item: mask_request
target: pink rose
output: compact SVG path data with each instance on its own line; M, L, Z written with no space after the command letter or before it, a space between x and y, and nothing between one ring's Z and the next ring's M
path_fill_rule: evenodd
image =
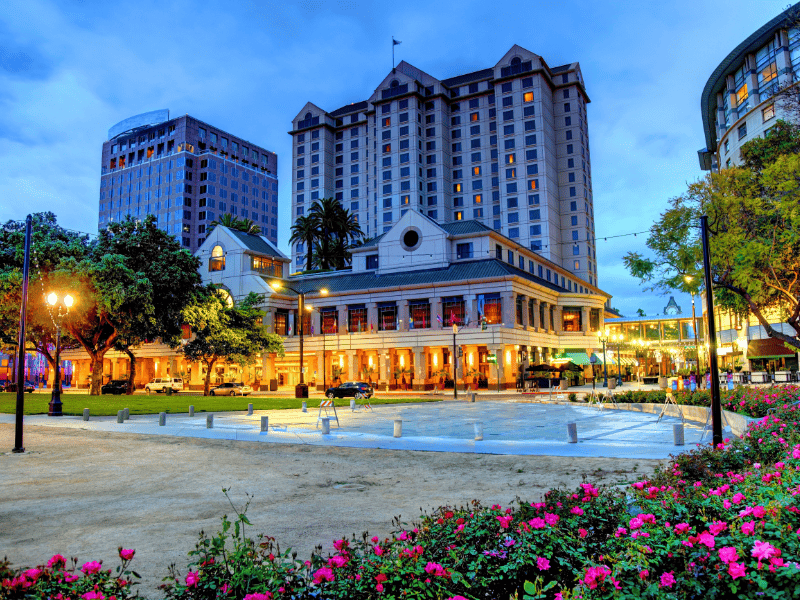
M755 528L755 521L748 521L741 524L741 529L742 533L746 535L753 535Z
M739 558L737 550L735 547L722 547L718 552L720 559L725 563L729 563L737 561Z
M86 575L98 573L101 568L101 563L96 561L92 561L84 564L80 569Z
M268 591L264 593L252 593L244 596L244 600L273 600L273 594Z
M581 528L580 530L579 528L579 534L582 539L588 536L588 531L585 529Z
M119 553L120 557L124 560L132 560L135 554L135 550L133 549L124 549L120 548Z
M698 538L699 543L707 546L708 548L713 549L715 546L715 540L714 536L707 532L702 532Z
M55 554L49 559L47 563L47 567L52 568L59 568L66 565L66 561L65 557L60 554Z
M664 587L669 588L676 582L673 575L674 570L669 572L666 572L661 575L660 580L660 587Z
M195 572L189 571L186 576L185 582L188 588L196 587L199 580L199 573Z
M334 580L334 576L333 572L330 568L326 567L322 567L316 571L313 575L313 583L316 584L322 583L324 581L329 581L329 582Z
M537 560L537 567L538 567L540 571L545 571L549 569L550 567L550 561L547 559L543 557L538 557Z
M763 542L756 540L752 550L752 556L758 559L759 561L763 559L768 559L773 556L779 556L780 552L779 550L767 542Z
M95 590L82 594L81 597L84 600L105 600L105 596L100 592Z
M728 565L728 572L734 580L735 579L746 575L746 569L744 564L733 562Z
M645 569L643 569L639 574L640 579L644 580L645 579L649 576L649 570Z
M583 515L584 514L584 510L578 507L573 507L570 512L573 514L579 515Z
M379 583L380 584L377 584L375 589L376 589L377 592L381 593L384 591L384 587L383 584Z

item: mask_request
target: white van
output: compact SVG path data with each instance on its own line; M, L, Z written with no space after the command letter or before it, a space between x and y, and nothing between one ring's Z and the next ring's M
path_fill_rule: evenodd
M165 378L155 378L144 387L147 394L154 392L158 393L166 391L167 388L171 388L172 392L177 392L183 389L183 380L180 378Z

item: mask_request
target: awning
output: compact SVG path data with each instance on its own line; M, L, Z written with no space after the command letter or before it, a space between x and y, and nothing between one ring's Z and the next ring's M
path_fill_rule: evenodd
M748 343L747 355L747 359L778 359L778 358L795 356L797 353L797 349L792 349L786 346L783 341L772 338L752 340Z
M565 351L554 357L551 362L555 364L572 362L576 365L583 366L591 365L589 356L585 352L579 351Z

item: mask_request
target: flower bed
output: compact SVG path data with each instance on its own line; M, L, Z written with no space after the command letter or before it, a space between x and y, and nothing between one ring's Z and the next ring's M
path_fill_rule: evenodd
M247 504L232 521L224 516L221 531L212 537L201 535L185 572L171 567L162 589L167 600L232 598L238 600L417 598L455 599L562 598L792 598L800 596L800 434L795 407L789 407L752 425L744 436L682 454L647 481L636 481L625 489L598 489L586 482L576 490L551 490L541 503L517 502L511 507L485 506L476 501L467 506L440 508L412 523L395 522L396 532L388 538L369 537L336 540L332 556L317 551L305 562L286 550L281 551L272 537L247 537ZM130 551L119 550L122 564L114 578L97 563L85 563L82 576L65 570L63 558L55 556L48 565L25 571L2 573L1 598L80 598L87 600L131 597ZM762 396L763 411L785 398Z

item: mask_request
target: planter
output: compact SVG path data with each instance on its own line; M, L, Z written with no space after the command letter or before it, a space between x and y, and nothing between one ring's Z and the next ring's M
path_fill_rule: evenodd
M615 389L617 385L617 378L615 377L613 378L609 378L608 383L608 389L611 390Z
M664 389L668 388L668 378L664 376L659 376L658 379L658 384L659 388Z
M751 376L751 383L770 383L769 373L765 372L753 372Z
M791 380L791 371L775 371L775 383L789 383Z

